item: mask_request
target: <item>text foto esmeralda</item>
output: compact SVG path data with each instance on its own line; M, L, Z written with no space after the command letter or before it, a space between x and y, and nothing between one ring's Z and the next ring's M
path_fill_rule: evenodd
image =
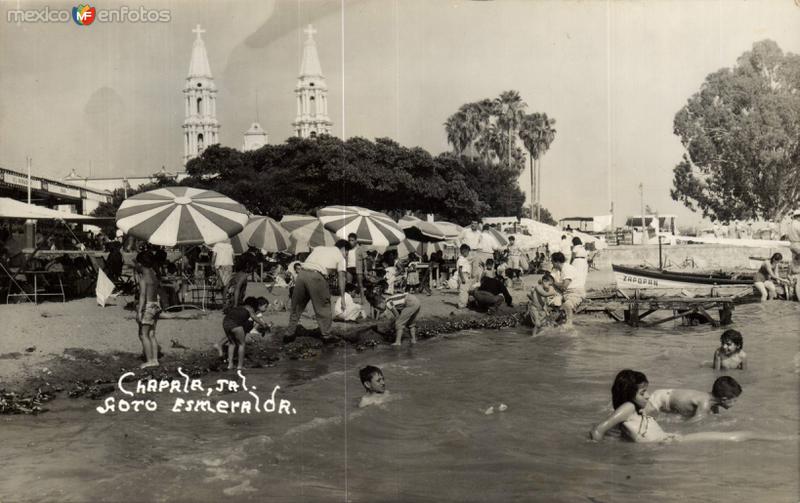
M275 398L280 386L276 385L266 400L257 395L255 386L247 387L245 375L237 371L240 381L225 379L217 379L215 386L206 388L200 379L192 379L179 368L177 370L181 377L177 379L140 379L133 383L124 383L125 379L136 375L131 371L120 376L117 386L121 393L130 397L152 393L186 394L193 393L205 394L205 398L192 398L176 397L170 409L174 413L193 412L228 414L273 413L292 415L297 413L289 400ZM158 408L157 402L149 399L131 399L108 397L96 410L101 414L112 412L155 412ZM250 396L240 400L234 400L212 397L213 393L235 393L241 391L247 392Z

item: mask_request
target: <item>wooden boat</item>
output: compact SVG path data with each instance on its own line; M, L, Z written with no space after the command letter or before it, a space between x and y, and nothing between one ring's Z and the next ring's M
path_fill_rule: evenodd
M652 268L619 266L612 264L617 287L621 289L689 289L719 287L740 287L753 286L753 277L749 274L730 274L722 272L706 273L691 273L671 271Z

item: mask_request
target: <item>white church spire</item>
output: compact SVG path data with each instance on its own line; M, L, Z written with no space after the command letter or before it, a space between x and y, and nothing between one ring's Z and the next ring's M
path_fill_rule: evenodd
M304 45L302 62L295 92L297 99L297 116L292 125L296 136L305 138L314 137L319 134L331 134L332 124L328 116L327 105L327 87L321 68L315 42L313 36L316 32L310 23L304 31L307 35Z
M201 37L201 34L206 32L198 24L192 32L197 35L193 45L188 77L199 77L212 78L212 75L204 42Z
M191 159L200 155L207 146L219 143L219 132L220 126L216 118L216 96L217 90L212 76L205 45L201 37L205 31L198 25L192 32L197 34L193 47L190 64L189 71L183 91L184 97L185 119L182 127L184 131L184 165Z

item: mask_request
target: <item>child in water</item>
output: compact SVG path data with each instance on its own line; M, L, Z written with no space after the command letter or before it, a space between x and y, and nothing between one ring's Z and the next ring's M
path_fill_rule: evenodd
M530 301L528 307L528 313L533 324L532 336L536 336L538 331L549 323L550 319L550 309L549 307L551 299L557 295L557 292L553 286L554 282L554 278L549 272L545 272L540 280L529 292L528 297Z
M654 391L649 398L648 410L675 413L698 420L710 413L718 413L720 407L729 410L743 390L736 380L728 376L721 376L714 382L711 393L686 389L663 389Z
M383 374L380 368L368 365L359 371L359 377L367 393L360 399L359 407L362 408L370 405L379 404L385 401L388 394L385 388L385 382Z
M715 370L730 369L746 369L746 353L742 350L743 346L743 338L741 333L733 329L729 329L722 333L720 338L721 346L714 352L713 367Z
M257 324L264 329L269 327L258 314L265 312L270 302L264 297L255 298L253 297L247 297L241 305L230 309L225 316L223 320L223 328L228 340L228 370L233 369L235 352L238 352L238 364L236 368L240 370L244 368L245 345L247 333Z
M663 431L654 418L646 413L649 398L647 378L642 372L626 369L618 373L612 386L612 402L615 410L608 418L594 427L590 432L590 438L595 441L601 440L610 429L617 427L621 430L623 437L638 443L681 441L740 441L752 439L773 440L783 440L795 438L794 436L780 435L758 434L751 432L702 432L683 435L677 434L669 434Z
M416 319L421 309L420 301L413 294L403 293L398 293L384 297L379 287L367 295L368 302L378 311L382 311L394 326L395 340L392 346L400 346L404 330L407 328L411 337L411 344L416 344ZM380 333L386 333L392 330L385 324L379 324L373 328Z

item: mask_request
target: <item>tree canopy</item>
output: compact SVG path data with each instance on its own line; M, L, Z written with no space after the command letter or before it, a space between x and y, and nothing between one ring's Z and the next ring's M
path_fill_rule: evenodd
M707 76L701 88L675 116L674 131L685 148L683 159L674 169L672 197L694 211L701 210L704 216L717 220L755 218L780 219L800 202L800 56L783 52L774 41L764 40L754 44L751 50L741 55L733 68L723 68Z
M243 152L217 145L209 146L202 155L186 164L189 176L182 184L215 190L237 200L254 213L279 218L288 213L312 213L320 207L337 204L355 205L399 215L406 211L437 214L441 219L464 223L481 216L521 216L524 196L516 185L516 174L507 173L485 163L458 157L448 153L435 157L423 149L403 147L387 137L371 141L357 136L344 141L332 136L322 135L314 139L291 138L282 144L265 146L255 151Z

